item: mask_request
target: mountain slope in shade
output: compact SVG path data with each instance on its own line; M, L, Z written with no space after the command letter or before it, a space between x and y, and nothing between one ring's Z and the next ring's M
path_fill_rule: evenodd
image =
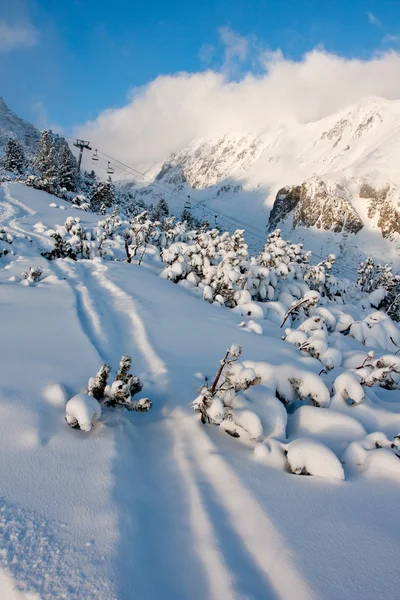
M37 143L39 139L39 131L31 124L17 116L7 105L2 97L0 97L0 153L3 152L9 138L14 137L18 139L25 147L28 152L34 152Z

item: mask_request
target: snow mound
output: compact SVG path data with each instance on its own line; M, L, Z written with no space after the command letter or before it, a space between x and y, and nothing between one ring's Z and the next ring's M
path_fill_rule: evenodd
M286 445L286 456L289 470L295 474L302 475L312 475L325 478L344 480L345 476L342 466L335 454L328 448L322 444L310 439L300 438Z
M92 428L93 422L101 417L101 407L98 401L94 398L86 394L78 394L69 400L66 406L66 415L65 415L67 423L72 427L79 425L80 429L84 431L90 431Z

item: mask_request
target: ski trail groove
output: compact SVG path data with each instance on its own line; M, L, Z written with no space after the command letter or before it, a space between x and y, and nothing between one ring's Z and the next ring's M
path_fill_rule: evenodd
M107 345L107 336L102 326L100 317L94 305L92 296L88 288L79 278L74 268L69 264L62 260L58 260L53 262L52 270L57 273L57 270L66 275L65 279L75 296L77 316L84 334L99 356L102 362L108 362L109 358L104 349Z
M221 551L218 546L214 530L205 508L188 460L186 455L184 442L179 430L170 420L168 424L174 441L173 448L173 457L180 472L186 488L190 513L189 512L190 525L193 536L193 545L203 565L210 589L210 597L216 600L242 597L235 593L232 578L226 565Z
M263 571L282 600L293 600L294 589L296 600L313 600L314 594L296 566L288 550L285 541L272 522L226 462L218 453L217 449L212 443L206 434L192 418L183 416L178 408L175 412L176 426L185 429L187 440L193 450L201 471L211 484L228 514L232 525L241 539L248 552L252 556L255 563Z
M167 369L165 364L161 358L156 353L149 340L145 326L140 316L135 303L130 295L109 279L104 274L108 267L100 267L96 264L96 270L93 274L98 280L101 286L110 292L116 312L124 314L128 319L131 325L133 337L139 348L148 366L149 371L154 375L161 387L166 387L167 383Z

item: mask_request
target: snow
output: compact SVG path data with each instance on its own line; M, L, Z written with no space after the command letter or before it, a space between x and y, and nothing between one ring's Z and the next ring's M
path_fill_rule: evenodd
M343 469L337 457L332 451L322 444L305 438L300 438L286 445L286 456L290 470L296 474L301 474L305 471L309 475L317 476L332 479L344 480L345 477Z
M264 304L271 316L270 303L284 310L279 319L244 317L235 312L202 300L201 294L160 277L163 265L147 252L142 266L104 259L46 261L39 253L52 247L48 232L63 224L67 216L79 217L85 227L94 227L99 217L65 205L64 213L49 207L53 197L13 182L0 187L0 226L13 236L13 255L0 257L0 306L2 357L0 364L0 484L0 588L5 600L105 599L112 600L177 598L183 600L267 598L333 600L350 597L371 600L396 596L400 583L397 561L400 522L398 460L391 443L400 430L399 390L365 386L365 402L349 406L342 398L349 374L366 361L393 361L393 349L375 348L376 357L368 356L369 346L332 328L334 323L366 319L396 336L400 330L394 323L356 305L323 305L330 312L310 315L324 319L325 326L299 328L294 320L286 342L280 325L286 308L276 301ZM132 371L143 381L143 395L153 401L153 410L142 414L102 405L102 415L89 433L68 427L64 417L68 399L86 398L87 382L105 362L115 369L123 353L132 356ZM236 440L226 434L226 422L202 424L189 405L202 385L212 382L228 347L239 358L236 384L259 376L262 382L236 394L231 426L249 432ZM320 376L322 362L297 346L320 332L325 333L332 361L340 352L344 361ZM33 266L44 270L41 279L32 286L21 286L16 278ZM343 373L345 381L330 404L330 389ZM314 476L295 476L287 470L287 461L296 472L304 470ZM254 335L254 325L261 325L262 335ZM351 454L363 457L351 462Z
M65 409L66 421L72 427L78 425L81 430L87 432L91 430L95 420L98 420L101 416L101 407L98 401L94 398L86 394L78 394L71 398L68 402Z

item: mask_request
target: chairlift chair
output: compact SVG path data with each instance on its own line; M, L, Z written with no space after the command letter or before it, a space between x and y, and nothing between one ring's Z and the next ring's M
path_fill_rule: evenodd
M191 210L191 206L190 195L188 195L188 197L186 198L188 198L185 202L184 208L188 210Z
M109 160L108 163L107 174L114 174L114 170L111 166L111 164Z
M93 161L97 161L99 160L97 152L97 149L95 149L94 154L93 152L92 159Z

